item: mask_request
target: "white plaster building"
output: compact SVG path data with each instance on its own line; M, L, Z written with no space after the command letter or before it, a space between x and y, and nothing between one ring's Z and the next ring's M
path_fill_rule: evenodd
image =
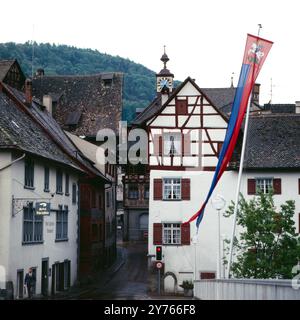
M67 289L74 284L77 278L79 258L79 210L78 179L86 175L103 177L92 165L84 161L78 151L48 112L45 107L32 100L31 81L25 83L25 94L14 89L0 82L0 266L1 290L5 282L11 298L24 298L23 289L25 275L31 266L36 277L35 295L41 294L46 295ZM36 205L40 202L50 203L50 210L47 215L38 215Z
M155 259L155 249L158 244L162 246L164 269L164 291L178 291L182 290L179 286L183 281L204 278L215 278L217 270L218 226L217 213L209 201L204 217L200 225L197 244L191 244L196 231L195 221L188 226L182 225L201 207L209 190L226 131L230 109L234 96L235 88L213 89L200 89L192 78L188 78L173 91L173 76L166 67L168 57L164 54L161 60L164 62L164 68L157 76L157 98L134 120L134 125L145 127L149 135L150 198L149 203L149 224L148 255L153 263ZM279 205L288 200L295 200L296 205L295 223L299 231L300 193L300 117L295 113L268 114L262 115L263 110L257 104L250 120L249 134L241 191L248 200L255 194L258 185L267 192L271 186L274 190L275 204ZM236 152L218 184L211 198L220 193L225 199L228 206L234 198L237 184L239 148L237 144ZM221 233L227 240L231 238L232 219L221 217ZM220 277L224 274L223 266L220 271Z

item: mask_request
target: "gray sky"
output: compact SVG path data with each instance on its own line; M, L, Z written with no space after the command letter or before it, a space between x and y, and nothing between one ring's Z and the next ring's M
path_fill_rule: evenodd
M232 72L234 72L234 84L237 84L247 33L257 34L258 23L262 23L261 37L275 42L258 79L261 84L261 104L270 101L271 77L273 81L273 103L293 103L300 98L297 82L300 71L299 55L300 51L299 33L300 29L298 1L292 0L279 1L259 0L244 1L232 0L168 0L162 1L150 0L54 0L50 1L18 0L11 0L1 2L1 16L0 25L1 29L0 42L12 41L21 43L33 39L38 42L73 45L78 47L97 49L101 52L121 56L142 64L155 71L159 71L161 67L160 57L165 43L170 60L168 66L178 80L184 80L188 75L195 79L200 87L229 87Z

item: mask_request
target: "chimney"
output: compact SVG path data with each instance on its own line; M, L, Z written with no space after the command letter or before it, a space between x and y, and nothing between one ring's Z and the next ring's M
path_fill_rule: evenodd
M44 105L51 116L52 114L52 97L49 95L44 95L43 98L43 107Z
M296 105L295 112L296 114L300 114L300 101L296 101L295 104Z
M25 94L26 104L31 105L32 101L32 83L31 79L26 79L25 82Z
M255 83L253 88L252 97L252 103L255 104L259 105L259 100L260 88L260 84L256 83Z
M41 77L45 75L44 69L40 68L38 70L37 68L36 75L36 76Z

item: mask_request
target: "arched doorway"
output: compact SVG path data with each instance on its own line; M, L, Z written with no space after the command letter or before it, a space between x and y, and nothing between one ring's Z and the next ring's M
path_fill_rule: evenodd
M177 290L177 279L176 275L172 272L166 272L163 278L164 287L164 291L165 293L169 293L176 294Z

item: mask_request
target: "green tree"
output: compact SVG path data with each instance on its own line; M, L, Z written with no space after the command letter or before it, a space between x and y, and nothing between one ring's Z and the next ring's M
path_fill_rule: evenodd
M295 224L293 219L295 212L295 205L294 201L290 200L281 205L279 210L274 206L273 194L260 194L248 202L241 194L238 210L237 219L237 224L243 228L239 238L234 240L234 249L236 260L232 265L231 270L236 278L253 278L260 279L278 278L289 279L293 277L292 272L292 268L297 264L300 259L300 241L295 229ZM232 202L225 215L228 216L232 215L234 210L234 203Z
M155 72L141 65L127 59L102 53L96 50L84 49L63 45L58 45L46 43L34 43L34 59L33 64L35 72L39 68L43 68L46 75L80 75L93 74L101 72L124 72L123 107L123 120L131 121L135 118L136 108L143 108L148 106L155 96ZM31 75L32 65L32 44L29 42L22 44L11 43L0 43L0 59L17 59L26 75ZM175 87L180 83L175 81Z

